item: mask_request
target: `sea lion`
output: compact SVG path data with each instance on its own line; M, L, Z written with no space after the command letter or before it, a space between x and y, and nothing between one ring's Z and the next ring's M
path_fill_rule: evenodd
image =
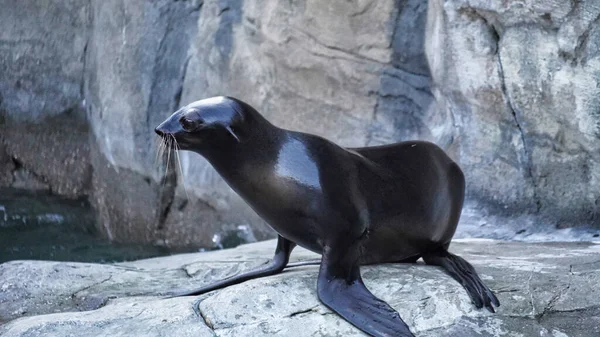
M420 141L408 141L382 146L346 149L318 136L275 127L249 105L233 97L215 97L191 103L177 111L154 130L164 139L174 139L181 150L193 151L205 157L224 179L279 235L274 259L265 266L179 295L196 295L252 279L281 272L287 265L291 251L298 245L322 255L317 286L318 297L324 304L361 330L373 336L414 336L395 310L370 292L362 282L359 265L389 262L415 262L422 257L426 264L440 266L464 287L477 308L485 307L493 312L499 301L468 262L448 251L463 205L465 182L461 169L436 144Z

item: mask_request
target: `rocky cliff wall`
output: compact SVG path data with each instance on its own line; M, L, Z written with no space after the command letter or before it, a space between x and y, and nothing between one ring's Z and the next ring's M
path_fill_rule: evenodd
M319 134L347 146L375 145L415 138L431 140L446 148L466 171L469 201L496 212L540 214L551 224L569 226L584 223L599 224L600 173L598 151L600 138L598 90L598 15L600 7L592 1L530 1L492 5L485 1L400 0L329 2L320 1L230 0L124 0L0 1L0 68L0 185L47 190L72 197L88 196L98 213L98 228L111 240L211 247L224 234L260 239L273 235L264 223L235 195L203 159L191 153L181 153L181 174L177 174L171 161L169 174L155 162L156 141L151 129L178 107L204 97L226 94L248 101L278 126Z
M563 226L585 223L600 224L600 57L598 46L600 42L600 4L596 1L523 1L519 2L453 1L430 0L426 49L437 103L434 108L439 110L454 126L437 135L438 139L449 138L458 150L457 158L467 173L472 199L485 200L487 205L510 213L523 211L542 215L549 222Z

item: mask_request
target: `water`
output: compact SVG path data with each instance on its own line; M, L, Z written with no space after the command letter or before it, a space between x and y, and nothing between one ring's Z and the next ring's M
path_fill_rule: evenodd
M212 238L213 245L213 249L221 249L232 248L244 243L257 241L248 225L239 225L234 228L236 229L226 230L222 230L218 233L214 234Z
M51 195L47 193L39 193L9 189L0 189L0 263L12 260L28 259L33 260L75 261L84 262L99 262L104 263L125 261L167 255L178 252L167 248L149 245L121 244L113 244L102 238L96 231L94 213L88 202L84 200L70 200Z
M0 189L0 263L12 260L45 260L91 262L105 263L127 261L184 252L212 250L235 247L239 244L256 241L249 227L245 225L233 226L224 226L223 230L212 237L213 247L203 248L171 249L161 246L133 244L116 244L108 242L97 233L95 225L95 215L87 200L70 200L44 193L38 193L9 189ZM551 225L540 223L534 218L529 216L518 216L511 218L506 218L484 214L477 205L465 205L455 238L489 238L502 240L535 242L544 241L600 241L600 228L582 227L558 229Z

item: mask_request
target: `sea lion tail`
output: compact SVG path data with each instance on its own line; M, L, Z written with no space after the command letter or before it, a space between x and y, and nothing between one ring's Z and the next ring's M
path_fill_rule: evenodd
M498 307L501 304L495 295L483 282L479 277L472 265L462 258L456 255L452 254L445 250L441 250L423 255L423 260L428 264L442 267L447 273L464 287L473 302L478 309L484 306L491 312L495 312L494 306Z

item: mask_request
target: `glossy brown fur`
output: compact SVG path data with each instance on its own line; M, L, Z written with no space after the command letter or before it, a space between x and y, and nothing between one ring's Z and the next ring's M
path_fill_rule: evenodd
M464 176L460 168L437 146L429 142L410 141L384 146L353 149L377 167L376 171L368 168L373 165L359 165L359 184L366 195L375 196L367 199L367 206L371 211L371 226L370 231L363 245L365 253L361 260L365 263L396 262L447 246L455 232L461 212L464 195ZM415 183L415 181L427 181L427 184Z

